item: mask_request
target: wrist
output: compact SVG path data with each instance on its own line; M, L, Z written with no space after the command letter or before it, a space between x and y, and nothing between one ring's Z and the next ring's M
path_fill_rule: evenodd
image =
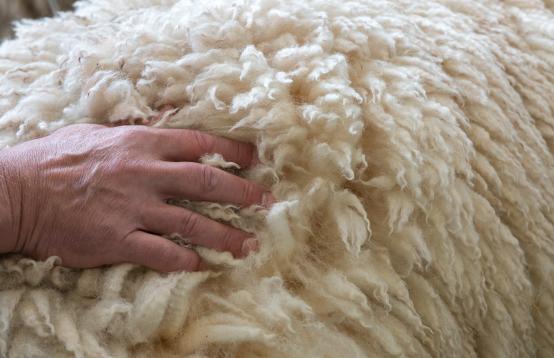
M17 235L17 231L14 219L16 215L14 199L15 199L14 192L10 190L10 186L13 186L14 177L9 173L13 171L10 159L7 154L10 149L1 149L0 152L0 254L4 253L8 253L16 251L16 244L18 240Z

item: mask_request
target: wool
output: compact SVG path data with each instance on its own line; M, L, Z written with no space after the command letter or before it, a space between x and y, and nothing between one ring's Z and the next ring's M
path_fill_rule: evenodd
M279 201L269 211L176 199L172 202L254 233L261 242L260 252L240 261L228 254L197 248L210 265L209 272L160 274L132 264L84 270L67 269L55 257L42 262L11 255L0 259L0 356L149 357L259 356L270 357L554 357L554 2L531 0L421 0L290 1L278 0L197 1L183 0L78 1L75 12L17 25L16 39L0 45L0 149L48 134L68 124L86 122L113 125L142 123L166 128L192 128L256 144L261 165L246 171L216 155L203 158L206 164L218 166L269 186Z

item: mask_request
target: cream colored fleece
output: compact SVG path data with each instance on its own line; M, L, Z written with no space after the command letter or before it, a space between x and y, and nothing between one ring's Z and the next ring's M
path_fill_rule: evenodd
M42 263L14 256L0 260L0 356L21 357L480 357L554 357L554 3L550 0L465 0L295 0L180 1L158 0L97 0L78 3L76 12L19 26L17 38L0 46L0 148L45 135L65 125L80 122L107 123L150 116L167 104L179 108L156 126L196 128L257 144L263 165L243 175L271 186L280 202L265 216L213 204L177 202L256 233L261 241L261 253L242 261L204 250L200 252L214 264L212 272L161 274L127 264L104 269L71 270L55 265L55 258Z

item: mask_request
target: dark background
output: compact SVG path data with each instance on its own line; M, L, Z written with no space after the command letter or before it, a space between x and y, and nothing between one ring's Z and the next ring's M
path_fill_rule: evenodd
M46 16L52 16L57 11L61 11L70 10L75 0L0 0L0 40L11 37L13 36L12 23L15 20L25 18L38 18Z

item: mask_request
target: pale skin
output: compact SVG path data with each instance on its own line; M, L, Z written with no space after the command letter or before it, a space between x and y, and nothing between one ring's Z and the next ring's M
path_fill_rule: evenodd
M177 245L161 235L176 233L189 239L192 244L230 253L239 259L258 249L259 243L252 235L179 207L166 204L167 199L178 198L234 204L243 207L255 204L270 207L275 200L267 188L219 169L198 163L200 156L209 153L221 153L225 159L246 168L256 165L255 147L250 145L186 129L161 129L142 126L124 126L113 128L90 124L78 124L63 128L46 137L29 141L0 151L0 253L19 253L37 259L45 259L51 256L60 256L63 266L85 268L127 262L138 264L163 272L204 270L206 265L194 250Z

